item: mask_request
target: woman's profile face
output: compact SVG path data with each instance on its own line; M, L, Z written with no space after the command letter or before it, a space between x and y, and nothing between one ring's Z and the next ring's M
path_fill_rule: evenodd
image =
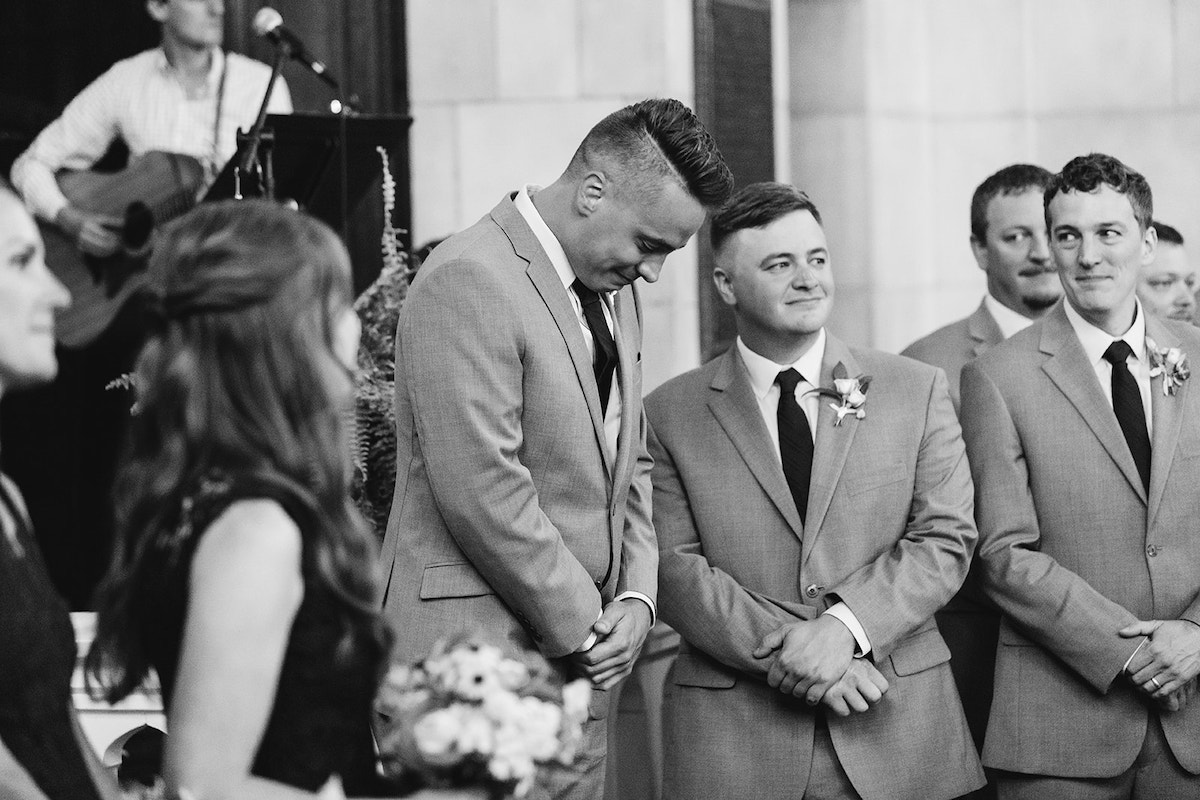
M8 192L0 191L0 391L52 380L57 372L55 349L55 312L69 304L70 294L45 265L43 243L35 224L18 199Z

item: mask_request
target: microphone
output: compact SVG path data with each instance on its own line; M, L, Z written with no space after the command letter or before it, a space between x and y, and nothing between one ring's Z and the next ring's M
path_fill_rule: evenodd
M320 78L336 90L340 90L340 86L329 72L326 64L309 54L299 37L292 31L284 26L281 14L271 7L263 7L255 15L252 25L255 34L269 40L277 46L284 48L291 57L305 65Z

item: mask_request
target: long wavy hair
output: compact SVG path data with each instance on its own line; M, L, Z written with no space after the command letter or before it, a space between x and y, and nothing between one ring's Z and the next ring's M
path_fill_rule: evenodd
M99 592L96 637L85 663L90 686L111 702L132 693L146 675L149 664L140 639L145 610L138 605L139 567L203 477L214 472L247 476L276 486L303 506L316 526L311 545L316 578L343 604L347 638L356 623L367 625L380 649L386 647L387 635L379 614L375 542L349 498L350 451L345 426L353 383L334 353L334 328L352 302L349 256L339 239L326 225L302 213L263 201L229 201L199 206L168 229L157 244L148 271L162 303L162 323L145 344L134 371L138 398L115 487L116 541L112 563Z

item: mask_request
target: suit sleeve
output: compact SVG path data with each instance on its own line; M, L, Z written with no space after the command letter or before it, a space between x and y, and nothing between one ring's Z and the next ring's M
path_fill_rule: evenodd
M872 658L878 660L949 601L965 580L978 535L974 524L971 476L958 423L951 403L944 373L939 369L930 383L922 436L917 455L912 499L906 528L894 546L829 590L849 606L869 636Z
M652 474L653 460L647 447L647 421L639 398L634 408L627 409L627 413L637 412L638 416L637 428L638 432L637 454L626 503L621 555L621 571L616 590L618 595L628 591L641 592L657 604L658 582L658 544L652 520Z
M990 376L976 364L970 364L963 372L963 428L976 488L976 514L981 535L979 551L983 586L1002 611L1016 623L1020 631L1057 656L1099 691L1106 693L1139 642L1122 638L1116 632L1137 619L1131 612L1104 596L1082 578L1040 550L1040 528L1021 437L1002 394ZM1066 456L1062 467L1070 467Z
M405 383L411 396L416 433L421 442L433 496L450 532L465 555L519 619L542 637L539 646L549 658L565 655L580 647L600 613L600 596L587 571L566 546L558 530L542 510L530 472L521 461L524 382L522 320L495 270L470 261L442 265L413 288L401 315L397 345Z
M690 644L726 665L743 672L765 677L771 661L754 659L752 653L762 639L782 625L816 617L817 608L779 601L747 589L726 572L711 565L705 555L688 498L688 490L681 477L664 428L662 434L653 424L657 417L652 397L646 401L650 421L649 446L653 460L653 519L659 547L659 599L661 616Z

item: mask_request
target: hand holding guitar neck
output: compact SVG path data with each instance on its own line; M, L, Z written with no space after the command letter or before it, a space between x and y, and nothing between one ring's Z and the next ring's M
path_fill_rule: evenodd
M122 217L99 213L90 213L68 204L56 215L55 224L73 240L81 252L92 256L104 258L115 254L121 245L121 230L123 223Z

